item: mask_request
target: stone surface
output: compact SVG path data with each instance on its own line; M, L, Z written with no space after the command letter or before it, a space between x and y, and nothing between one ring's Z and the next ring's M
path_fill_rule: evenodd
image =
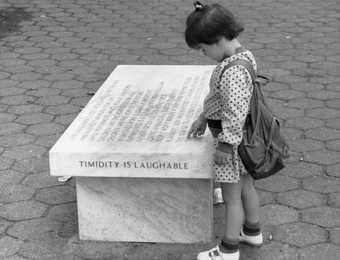
M77 196L79 231L80 238L87 240L121 241L140 242L150 242L187 243L208 241L212 240L212 197L211 180L154 179L146 178L119 178L109 178L77 177Z
M268 178L263 179L256 182L256 187L267 191L278 192L280 192L297 189L298 185L298 180L291 178L287 176L277 174Z
M304 222L310 223L318 225L322 227L327 227L329 228L334 227L338 227L340 224L339 213L340 215L340 209L336 208L324 207L315 207L317 208L313 208L307 209L302 211L302 217Z
M23 242L17 239L7 236L4 236L0 238L0 257L8 257L14 255L20 248Z
M297 221L298 219L298 213L297 211L292 209L285 206L278 205L274 204L269 204L262 207L261 208L261 221L262 221L264 225L278 225Z
M312 246L304 248L299 251L299 258L302 259L310 260L331 259L338 259L340 254L340 247L334 245L332 244L327 243L323 244L313 245Z
M279 193L277 197L277 201L281 204L289 206L300 209L307 208L320 205L325 204L326 200L326 197L318 193L301 190L292 190L294 191L282 192L284 193Z
M286 224L275 227L273 234L273 239L280 242L287 243L292 246L303 247L317 243L326 242L327 238L327 232L321 228L317 226L304 223L289 223L291 224Z
M35 196L36 200L47 203L48 204L59 204L63 203L72 202L76 200L75 195L75 191L73 187L66 185L62 185L64 186L57 186L53 187L45 188L39 191Z
M211 158L212 150L211 137L206 136L200 140L187 140L187 133L192 123L192 119L197 117L201 110L201 104L208 88L208 82L213 66L118 66L112 73L81 113L69 127L50 151L50 163L51 175L96 176L182 178L211 178Z
M0 216L6 219L13 220L21 220L35 218L40 217L44 213L47 208L48 207L43 204L38 202L32 201L22 201L18 202L15 202L3 205L0 206Z

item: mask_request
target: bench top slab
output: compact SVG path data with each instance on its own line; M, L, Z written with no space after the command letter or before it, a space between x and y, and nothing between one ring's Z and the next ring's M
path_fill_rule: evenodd
M209 90L209 84L210 76L215 66L203 65L119 65L111 74L72 123L66 130L49 152L50 166L50 174L56 176L68 175L72 176L115 177L143 177L166 178L211 178L212 144L212 139L208 131L201 139L187 139L187 133L192 123L202 111L202 103Z

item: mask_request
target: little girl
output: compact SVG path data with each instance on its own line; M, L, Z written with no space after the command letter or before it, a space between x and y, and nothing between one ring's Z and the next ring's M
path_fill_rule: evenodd
M244 59L251 62L256 72L256 64L253 54L249 51L243 48L238 39L239 35L244 29L234 17L232 13L219 4L204 5L198 2L194 2L195 9L188 17L186 23L185 39L188 46L192 48L201 50L204 54L219 63L213 71L210 81L210 91L204 101L203 112L192 125L187 137L196 137L204 134L207 124L214 138L216 150L214 154L214 163L213 167L215 180L222 188L222 192L225 203L225 219L226 229L220 244L210 250L199 253L197 259L202 260L238 260L240 256L239 249L239 242L245 242L254 246L262 246L263 238L259 223L259 201L252 177L247 172L238 154L237 149L242 139L245 120L249 110L249 105L253 87L251 77L246 68L241 65L237 65L224 69L229 63L237 59Z

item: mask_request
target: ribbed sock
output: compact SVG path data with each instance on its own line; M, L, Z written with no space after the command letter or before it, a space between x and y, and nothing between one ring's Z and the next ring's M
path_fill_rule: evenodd
M259 222L255 223L250 223L246 221L244 225L243 226L243 231L245 235L254 236L259 235L261 231Z
M220 251L223 253L234 253L238 251L239 249L239 241L234 241L228 240L224 238L225 239L222 239L220 246Z

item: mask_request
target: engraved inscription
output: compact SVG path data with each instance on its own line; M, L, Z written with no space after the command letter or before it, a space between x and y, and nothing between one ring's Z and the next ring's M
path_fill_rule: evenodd
M151 169L166 169L183 170L187 170L189 169L188 164L188 162L181 162L159 161L113 161L109 160L103 161L87 161L81 160L80 159L79 164L81 168L120 168Z
M211 73L210 71L206 71L200 75L187 77L182 82L182 86L168 89L166 83L162 81L158 82L153 88L141 88L131 85L122 86L121 82L117 80L108 87L104 89L100 96L96 97L87 105L86 112L81 115L80 122L73 131L71 137L81 141L104 142L108 143L113 142L172 142L185 141L187 132L192 122L198 115L202 109L201 104L204 92L207 90L207 83Z

